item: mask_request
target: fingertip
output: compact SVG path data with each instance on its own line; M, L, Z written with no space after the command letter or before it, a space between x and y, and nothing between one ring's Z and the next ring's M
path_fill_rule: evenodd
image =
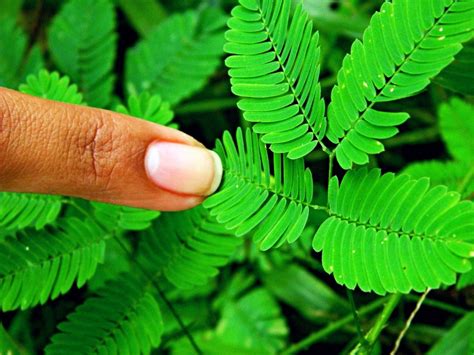
M222 164L220 158L216 153L204 148L168 142L152 142L148 148L145 157L145 168L148 178L157 186L163 189L179 194L199 196L207 196L215 192L221 183L223 171Z

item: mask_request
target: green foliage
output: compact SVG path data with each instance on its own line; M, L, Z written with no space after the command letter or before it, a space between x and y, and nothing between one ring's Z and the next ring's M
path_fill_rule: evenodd
M223 27L226 17L219 11L213 8L187 12L171 16L134 47L127 52L125 78L127 85L127 93L134 94L149 91L159 94L164 100L174 105L187 98L204 86L219 64L222 53L223 37Z
M271 295L264 289L258 288L239 299L226 304L222 312L221 318L215 329L202 334L197 338L199 346L203 349L206 354L275 354L284 347L284 340L287 334L288 330L277 303ZM184 338L174 345L172 354L190 354L194 353Z
M15 19L9 18L5 18L0 21L0 52L2 55L0 58L0 86L12 88L16 88L21 81L29 74L38 71L43 65L43 61L41 53L37 44L30 49L27 49L27 38L21 29L17 27ZM3 54L8 52L8 55Z
M289 305L298 309L302 315L315 322L319 322L323 319L332 318L349 313L349 304L324 283L302 267L296 264L289 265L283 264L282 266L273 268L263 276L263 281L266 288L280 300Z
M436 83L455 92L468 95L474 95L474 87L472 83L474 80L474 40L472 40L465 44L463 49L456 57L453 63L452 63L441 72L435 79Z
M70 290L75 282L78 288L83 286L87 280L92 277L98 264L102 261L104 252L104 239L108 237L103 231L90 220L82 222L77 219L68 218L62 221L60 228L52 232L43 231L34 236L27 233L7 238L0 243L0 258L2 262L0 266L0 306L3 311L19 308L24 309L39 304L43 304L50 299L54 299Z
M472 326L474 322L474 312L470 312L462 318L433 346L427 354L432 355L459 354L468 354L474 352L474 330Z
M217 216L217 221L240 237L253 231L253 238L262 250L267 250L274 246L280 246L286 242L292 243L299 238L307 222L310 208L315 208L311 204L313 197L313 187L311 170L305 169L303 159L291 160L280 154L273 154L273 177L271 177L270 161L265 145L259 141L257 135L249 130L245 131L245 139L240 127L236 134L235 144L228 131L224 134L223 142L218 142L217 151L223 160L225 168L224 181L219 192L207 199L203 205L211 210L211 215Z
M403 325L404 304L414 296L400 297L400 293L438 289L427 296L426 306L438 307L436 328L425 324L427 311L409 322L410 345L399 351L424 353L438 340L431 353L471 353L474 343L468 341L472 316L463 309L472 302L474 239L474 191L472 98L466 97L470 84L474 2L465 0L362 1L307 1L298 5L289 0L220 0L201 5L201 0L171 1L87 0L47 1L44 7L16 0L0 5L0 85L15 88L31 73L19 90L27 94L58 101L107 108L154 123L178 127L208 144L225 129L231 130L215 145L224 165L224 180L217 193L189 211L163 213L57 196L0 193L0 310L11 311L0 326L0 354L4 342L19 352L56 354L86 353L263 354L310 352L332 352L355 353L378 345L385 354ZM339 285L380 295L395 293L382 299L355 290L344 300ZM392 152L376 157L385 149L382 140L391 137ZM225 47L230 83L221 67ZM405 108L414 118L401 128L404 136L397 137L398 127L408 119ZM394 325L385 326L392 312L399 313ZM383 173L387 168L401 169L404 174ZM425 91L433 77L439 85ZM450 330L450 325L466 312L466 316ZM429 143L421 133L434 132ZM231 92L240 97L236 110ZM350 55L343 54L354 37ZM369 163L371 168L351 169ZM456 97L444 87L462 94ZM452 160L447 160L442 141ZM369 17L381 3L380 11Z
M120 105L116 107L115 111L125 114L144 119L151 122L163 125L176 126L169 123L173 120L174 114L170 107L169 103L164 102L159 95L151 95L147 92L144 92L139 95L132 95L128 97L127 107Z
M317 232L313 242L313 247L317 252L323 251L322 260L325 271L334 275L337 282L353 290L357 284L363 291L372 291L382 295L388 292L396 292L407 293L413 290L421 292L429 288L438 288L442 285L450 285L456 282L456 273L465 273L471 269L471 262L467 259L474 257L474 236L472 232L474 217L474 203L466 201L460 202L460 195L455 192L449 192L445 186L437 186L430 188L428 179L411 179L406 175L396 176L392 173L380 175L380 170L361 169L354 171L349 171L339 185L337 177L332 178L328 191L330 212L331 217L325 221Z
M56 72L49 72L43 69L39 71L37 75L29 75L26 80L28 83L19 85L19 90L23 93L51 100L74 104L81 104L83 99L82 94L78 92L77 85L70 83L69 77L65 76L61 76Z
M3 354L20 354L25 353L22 350L11 337L5 329L1 323L0 324L0 353Z
M141 35L145 36L151 32L157 24L166 18L166 11L158 1L140 0L117 0L117 3L120 8L125 14L133 26Z
M474 199L474 169L470 163L462 161L450 161L446 162L440 161L425 161L411 164L404 169L403 173L409 175L413 178L429 177L432 185L446 185L450 190L459 192L462 198L469 199Z
M429 84L430 80L453 60L453 56L462 49L461 43L472 38L472 17L474 13L474 4L470 1L445 1L439 0L433 1L430 8L423 7L422 2L414 1L395 0L383 4L380 11L373 16L369 26L364 33L362 42L357 40L352 44L351 54L345 57L342 67L338 74L338 83L332 91L330 104L328 108L328 139L338 144L335 150L338 162L343 169L350 169L354 163L363 165L369 162L368 154L378 154L384 150L384 146L378 140L393 137L398 131L396 127L409 118L408 114L375 110L374 105L383 102L402 99L419 92Z
M441 105L439 112L440 122L440 130L444 141L452 157L460 161L465 161L469 163L474 163L474 142L472 138L474 137L474 106L457 98L453 98L450 102Z
M142 242L140 246L140 254L143 258L143 262L151 272L163 274L173 284L179 288L189 288L199 285L205 285L210 277L217 275L218 269L227 263L241 241L237 239L220 224L202 207L198 207L179 214L167 213L160 218L157 223L142 236ZM166 243L162 239L166 237Z
M456 286L457 289L461 289L474 285L474 268L471 269L471 270L465 273L460 276Z
M97 296L91 297L68 316L68 320L58 326L61 332L51 337L52 344L45 349L45 354L95 354L108 353L113 354L126 353L131 354L150 353L151 349L156 347L160 344L163 327L160 309L146 279L135 275L129 274L122 276L99 291Z
M144 230L150 227L152 223L152 221L159 217L160 212L140 209L130 207L120 206L103 203L93 202L94 214L98 222L102 224L108 231L121 230L126 230L137 231Z
M33 194L7 193L0 193L0 228L6 231L13 231L25 228L31 226L38 230L42 229L45 225L53 223L57 218L61 210L62 202L61 196L53 196Z
M0 2L0 20L2 21L5 19L12 18L16 18L18 15L20 11L23 1L24 0L8 0Z
M238 104L239 108L244 111L244 118L248 121L254 123L253 131L262 135L261 140L269 145L274 153L288 153L288 157L292 159L301 158L314 150L326 126L324 115L324 102L321 98L321 89L319 83L319 61L320 53L318 45L319 35L312 33L313 26L302 6L298 5L290 20L291 0L279 0L272 6L269 1L250 0L252 1L240 1L241 5L234 8L232 12L233 16L228 23L230 29L226 34L227 43L225 47L226 52L232 54L226 61L231 79L233 93L243 98Z
M108 0L72 0L67 2L53 20L48 32L48 42L53 60L60 70L71 77L73 81L77 83L84 96L85 101L91 106L100 107L106 107L110 102L115 78L112 73L116 54L116 48L117 36L115 32L115 17L112 3Z

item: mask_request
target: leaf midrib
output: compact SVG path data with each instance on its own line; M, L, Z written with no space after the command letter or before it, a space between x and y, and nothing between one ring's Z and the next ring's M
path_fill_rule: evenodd
M303 108L299 98L296 94L295 88L292 85L298 81L291 81L287 74L287 71L273 40L272 34L268 26L262 10L259 5L258 11L261 17L263 25L267 34L273 50L274 51L278 62L281 68L281 70L294 98L296 101L300 113L304 118L310 128L313 135L315 139L318 143L322 145L322 141L318 137L318 132L315 131L315 129L311 123L311 121L306 112Z
M400 72L403 66L410 60L412 55L418 50L423 42L429 35L432 31L449 11L451 7L455 4L455 0L449 6L445 8L444 12L426 32L423 36L409 53L405 55L405 57L401 63L387 82L378 91L374 98L370 101L364 96L365 100L370 103L365 110L361 112L361 113L357 119L351 123L351 127L339 138L340 140L336 149L340 146L342 142L349 134L355 127L358 123L364 119L367 112L377 103L377 99L381 96L382 92L391 84L393 80Z

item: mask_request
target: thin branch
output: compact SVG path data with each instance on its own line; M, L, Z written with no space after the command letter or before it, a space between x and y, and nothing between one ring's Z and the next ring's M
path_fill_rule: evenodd
M184 334L186 336L195 352L200 355L203 353L197 344L192 335L185 324L177 311L167 297L156 280L155 276L148 272L145 267L139 263L137 259L133 257L129 258L136 267L146 276L151 283L156 289L160 297L166 305L170 311L180 327ZM73 200L69 200L69 204L87 217L90 217L90 213L80 206ZM119 245L124 251L128 255L132 256L130 251L120 238L115 235L115 239Z
M404 336L408 330L415 316L421 307L422 304L428 294L431 290L429 287L422 295L418 301L414 309L407 320L404 327L400 333L396 341L393 349L390 353L390 355L395 355L398 350L399 347Z
M311 334L307 337L299 342L292 345L280 354L285 355L294 354L309 348L313 344L336 332L353 321L353 316L351 314L339 320L327 325L327 326ZM376 310L382 306L386 301L384 297L373 302L366 306L360 308L359 312L359 316L363 316L368 314Z
M369 345L369 352L364 352L362 348L360 343L352 350L351 354L369 354L371 349L375 343L383 329L387 323L391 315L399 302L401 298L401 294L397 293L391 296L386 303L378 319L373 327L371 328L366 337L366 339Z
M178 323L184 334L186 336L195 352L200 355L204 353L202 351L199 347L185 324L177 311L173 305L169 300L163 290L162 290L155 277L146 270L146 268L141 265L136 258L131 257L130 259L140 270L149 280L157 290L160 297L164 302ZM115 239L121 247L126 253L130 255L130 252L126 246L121 239L116 237Z
M352 290L348 289L346 289L347 296L350 304L353 317L359 339L359 342L367 352L368 351L370 347L370 345L363 335L363 333L359 316L356 307Z

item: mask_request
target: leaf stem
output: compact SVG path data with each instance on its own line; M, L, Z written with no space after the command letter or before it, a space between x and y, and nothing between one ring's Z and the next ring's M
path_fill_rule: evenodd
M431 290L429 287L421 296L418 301L414 309L407 320L404 327L400 333L391 352L390 351L390 355L395 355L397 352L402 340L404 336L408 330L415 316L421 307L422 304L428 294Z
M347 288L346 287L346 291L353 317L359 339L359 343L361 343L364 348L368 351L370 346L364 336L363 333L360 320L358 314L356 307L355 301L354 300L353 291Z
M189 341L192 347L197 354L201 355L203 353L197 344L192 335L185 324L177 311L162 289L154 276L147 271L145 267L139 263L137 259L132 257L127 247L120 238L116 237L116 240L120 246L125 252L131 256L130 260L135 264L138 268L149 280L156 289L160 297L166 305L177 322L183 332L185 336Z
M374 325L367 334L365 338L369 346L368 351L363 351L366 349L361 349L361 342L351 351L351 354L369 354L372 348L389 319L395 308L399 302L402 296L399 292L390 296L383 309L379 317Z
M353 315L351 314L339 320L327 325L327 326L311 334L307 337L299 342L292 345L280 354L284 355L293 354L306 349L313 344L333 333L337 332L338 330L347 325L353 321ZM376 310L382 306L386 302L386 298L382 298L376 300L369 304L365 306L360 308L359 312L359 316L363 316L368 314Z

